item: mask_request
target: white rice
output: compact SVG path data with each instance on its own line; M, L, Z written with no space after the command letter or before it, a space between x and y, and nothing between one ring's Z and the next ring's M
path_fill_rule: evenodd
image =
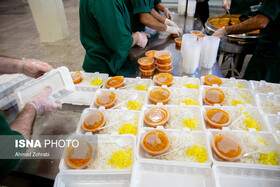
M150 81L152 80L146 79L136 79L130 78L132 79L126 79L125 77L124 82L124 87L126 88L120 88L118 89L129 90L138 90L136 89L138 85L145 85L147 89L146 91L147 91L150 85Z
M265 113L272 114L278 114L276 113L280 112L280 102L274 101L264 101L266 102L261 102L260 104Z
M223 79L221 86L224 87L234 88L245 89L250 89L249 82L247 81L232 80L230 79ZM238 87L240 86L244 87L242 88Z
M173 89L169 92L171 92L170 98L168 102L169 105L178 105L188 99L191 99L198 102L197 103L199 106L199 90L195 89Z
M254 103L253 96L251 92L246 90L234 90L227 88L226 88L222 90L224 92L225 96L225 100L223 104L223 105L232 106L234 106L233 105L232 101L235 100L243 102L243 106L245 104L255 105Z
M81 82L77 85L82 85L91 86L91 82L96 78L97 78L103 81L102 83L104 83L106 77L105 75L95 74L90 74L82 72L81 73L82 78L82 82Z
M196 85L200 87L200 80L196 78L180 77L174 77L171 87L178 88L188 88L184 85L187 84L192 84Z
M266 84L261 86L256 89L256 92L260 93L264 93L266 94L270 92L271 92L277 95L280 95L280 84L272 84L266 83Z

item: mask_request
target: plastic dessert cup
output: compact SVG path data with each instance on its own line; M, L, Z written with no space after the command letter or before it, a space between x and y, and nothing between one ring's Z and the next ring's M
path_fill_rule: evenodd
M114 88L116 89L124 86L124 77L122 76L116 76L114 77L113 77L107 80L106 83L106 87L109 88Z
M66 162L69 167L75 169L79 169L87 167L91 160L92 160L93 154L93 149L89 142L83 141L79 141L79 143L78 147L75 147L71 146L67 149L66 156Z
M239 144L237 140L233 137L229 135L223 134L219 134L214 137L214 138L212 147L216 155L223 160L228 161L234 161L238 159L240 159L242 152L241 146Z
M172 68L173 66L172 65L172 61L169 62L171 63L163 64L158 64L157 62L155 63L158 69L163 70L168 70Z
M141 68L139 68L142 74L142 75L147 76L152 76L153 75L156 68L154 64L153 67L151 69L145 70L140 67Z
M91 132L96 133L100 131L99 128L103 127L105 125L105 121L104 114L101 112L95 111L91 113L86 116L83 122L82 126L83 130L88 131L86 132Z
M222 84L222 80L218 77L213 75L206 75L204 78L205 85L207 85L211 86L215 84L219 86Z
M173 33L172 32L171 37L176 38L178 37L178 35Z
M211 88L209 89L205 92L204 101L206 104L211 105L218 104L222 105L225 99L225 96L222 90L215 88Z
M104 109L108 109L113 107L114 105L114 103L116 99L115 93L110 91L106 91L98 95L95 102L97 106L101 107L102 106L106 108Z
M191 34L199 35L203 33L200 32L202 31L194 30L190 32L192 33Z
M158 72L161 73L166 73L170 74L173 68L173 67L171 64L171 68L166 70L167 69L159 69L161 68L157 67Z
M147 125L153 127L162 126L166 125L166 124L169 119L169 115L166 109L159 107L154 107L150 109L145 113L144 120Z
M181 47L182 43L182 38L177 38L175 39L176 45L176 46Z
M155 61L153 57L143 57L138 59L138 64L140 65L141 69L146 70L152 69L154 65L154 61Z
M198 34L197 37L197 41L198 41L206 36L207 35L202 34Z
M170 62L171 53L167 51L159 51L157 52L156 52L154 56L156 59L158 64L165 64Z
M150 50L148 51L144 54L148 57L154 57L154 54L158 51L156 50Z
M155 80L156 85L159 86L165 85L169 87L171 86L174 78L173 77L173 76L167 73L161 73L157 75L156 75L154 80Z
M160 102L164 104L167 104L170 96L170 94L169 90L166 89L161 87L157 87L155 88L154 88L150 91L149 96L150 100L155 104L159 103Z
M160 155L166 152L167 152L168 149L170 145L168 137L164 132L158 130L154 130L154 131L147 133L143 138L141 142L141 146L144 150L146 152L151 155L156 156Z
M207 124L210 128L222 129L222 127L225 127L229 125L231 121L230 118L229 114L223 110L215 108L213 109L209 109L205 114L205 120Z
M75 72L71 74L71 78L72 78L74 84L77 84L81 82L82 80L81 72Z

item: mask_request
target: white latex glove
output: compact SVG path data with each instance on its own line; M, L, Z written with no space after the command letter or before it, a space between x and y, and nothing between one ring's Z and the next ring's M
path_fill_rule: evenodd
M213 35L214 36L216 36L222 39L223 38L227 35L227 30L226 32L225 27L223 27L221 28L216 31L215 32Z
M168 32L172 34L177 34L179 36L183 34L183 32L180 28L173 26L167 26L166 32Z
M224 0L222 4L223 8L227 11L229 11L231 4L231 0Z
M137 45L142 48L143 48L147 45L148 41L148 38L150 38L150 35L144 32L136 32L136 33L138 36L138 42L135 44Z
M168 19L172 20L172 18L171 13L167 7L165 7L163 12Z
M50 97L50 96L52 92L52 88L49 86L47 86L41 93L33 97L31 103L34 107L36 109L37 115L42 115L47 114L57 109L61 109L62 107L61 103L53 101Z
M178 27L176 23L166 18L164 23L165 25Z
M22 73L30 77L37 78L44 74L44 73L49 71L53 68L50 65L44 62L38 60L32 59L23 59L18 65L18 72L21 73Z

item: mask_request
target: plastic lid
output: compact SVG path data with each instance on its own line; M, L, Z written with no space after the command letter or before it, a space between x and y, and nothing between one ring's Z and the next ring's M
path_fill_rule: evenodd
M156 58L161 60L165 60L171 57L171 53L167 51L159 51L155 53L154 56Z
M211 88L209 89L205 92L205 96L204 101L208 104L212 105L217 104L222 104L224 102L225 98L225 96L222 90L215 88Z
M164 109L159 107L155 107L153 108L152 108L146 112L145 117L144 119L147 125L155 127L155 126L164 125L165 125L168 120L169 116L168 111Z
M71 78L72 78L74 84L77 84L81 82L82 81L81 72L75 72L71 74Z
M152 65L154 62L154 58L152 57L143 57L138 59L138 63L141 65Z
M159 85L169 85L169 87L172 83L174 78L173 77L173 76L167 73L161 73L155 76L155 82Z
M207 111L206 114L207 119L211 121L212 122L223 125L227 124L230 120L229 114L226 112L220 109L211 109Z
M100 106L104 106L109 105L114 102L116 97L114 92L108 91L106 91L98 95L96 100L96 104Z
M68 165L73 168L82 168L88 165L88 164L91 160L93 156L93 149L89 142L83 141L79 141L79 143L77 147L72 147L74 146L69 147L66 154L66 160Z
M222 159L227 160L231 160L236 159L241 156L242 150L238 142L232 137L228 135L220 134L219 134L214 137L214 149L217 155L218 156Z
M192 33L190 34L200 35L201 33L201 31L194 30L190 32Z
M155 102L164 102L169 99L170 95L170 94L169 90L165 89L166 88L156 87L158 88L154 88L150 91L150 95L149 93L151 100L153 100Z
M149 51L148 51L144 54L149 57L154 57L154 56L157 51L158 50L151 50Z
M124 86L124 77L120 76L116 76L114 77L113 77L107 80L106 85L106 86L110 88L111 87L115 88L119 88L123 86Z
M157 130L147 133L143 139L142 144L143 148L150 154L154 155L158 155L162 154L168 150L169 146L169 140L167 136L164 132Z
M100 127L104 126L105 122L104 116L102 112L99 112L95 111L91 113L86 116L83 122L83 126L82 126L85 131L93 131L93 132L97 131Z
M215 84L219 86L222 84L222 80L218 77L213 75L206 75L204 78L205 84L208 85L213 86L211 85Z

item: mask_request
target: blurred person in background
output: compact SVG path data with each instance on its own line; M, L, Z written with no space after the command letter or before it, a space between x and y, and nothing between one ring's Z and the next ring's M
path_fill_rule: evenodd
M44 115L49 113L57 109L61 109L61 104L50 99L50 95L52 91L51 87L46 87L41 93L31 99L33 100L27 104L26 104L20 113L13 122L9 125L3 116L0 113L0 135L17 136L17 139L21 139L28 138L32 133L33 123L35 119L36 115ZM22 73L32 78L36 78L51 70L52 68L49 64L42 62L38 60L23 60L11 58L4 57L0 57L0 74L5 74ZM0 159L0 178L7 176L18 163L20 159ZM12 150L15 149L14 142L7 141L7 142L0 141L0 147L4 147ZM24 152L26 150L19 150Z
M238 14L252 16L256 14L252 12L251 13L251 8L249 7L260 4L261 0L228 0L223 0L222 7L228 12L229 10L231 14Z
M208 1L210 0L195 0L197 1L196 8L196 14L198 14L201 21L204 27L205 27L205 22L206 24L208 17L209 19L209 6Z
M280 83L280 33L280 0L263 0L261 5L257 11L257 16L251 18L243 22L233 25L224 27L216 31L213 35L222 38L229 34L238 34L250 32L255 30L260 29L259 40L255 51L248 65L243 78L250 80L264 80L268 82Z

